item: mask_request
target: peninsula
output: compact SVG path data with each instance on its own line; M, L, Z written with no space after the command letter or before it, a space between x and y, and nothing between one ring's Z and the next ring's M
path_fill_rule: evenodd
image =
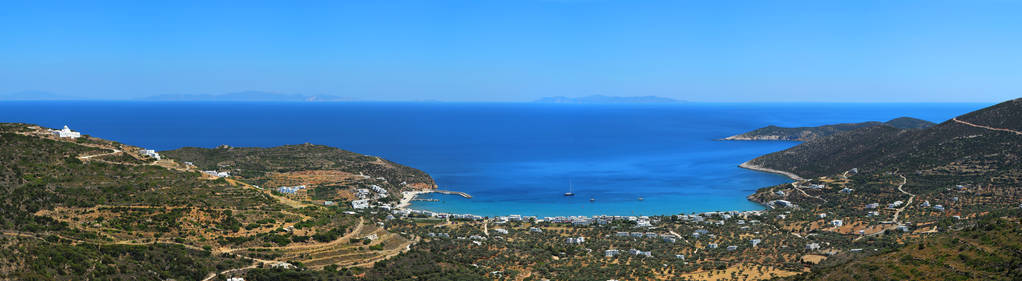
M818 139L840 133L868 127L885 126L906 130L927 128L936 124L924 120L907 117L901 117L884 122L873 121L858 123L848 123L818 126L814 127L798 127L792 128L788 127L768 126L744 133L727 137L721 140L772 140L795 141L809 141Z

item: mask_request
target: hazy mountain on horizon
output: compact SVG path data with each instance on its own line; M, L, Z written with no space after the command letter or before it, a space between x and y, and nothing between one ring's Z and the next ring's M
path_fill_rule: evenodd
M23 101L38 100L66 100L81 99L75 97L67 96L45 91L28 90L16 92L0 95L0 100L19 100Z
M140 100L161 101L292 101L299 102L334 101L350 101L353 99L338 96L328 95L314 95L288 94L259 91L245 91L241 92L237 92L221 94L172 94L158 95L140 98Z
M671 103L684 102L669 98L654 96L629 96L631 97L619 96L591 95L590 96L576 97L568 97L562 96L546 97L533 101L539 103Z

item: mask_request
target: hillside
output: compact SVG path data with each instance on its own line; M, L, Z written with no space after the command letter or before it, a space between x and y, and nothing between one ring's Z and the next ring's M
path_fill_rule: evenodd
M777 140L800 141L808 141L815 140L842 132L846 132L862 128L881 126L886 126L899 129L920 129L930 127L936 124L928 121L907 117L901 117L885 122L872 121L857 123L848 123L810 127L797 127L793 128L773 126L773 125L725 138L722 140Z
M757 190L749 199L765 204L789 217L782 227L801 235L840 235L842 239L827 241L837 249L824 255L813 256L811 273L789 277L793 280L1019 280L1021 259L1019 226L1022 195L1022 133L1018 133L1018 121L1001 119L1018 117L1022 107L1018 99L969 113L927 129L906 131L884 126L863 128L804 143L788 150L763 156L750 162L770 168L794 172L809 179ZM864 247L854 244L893 238L882 244ZM808 214L809 219L790 219Z
M952 120L922 130L902 130L885 126L866 127L806 142L786 150L769 154L753 159L750 163L768 168L791 172L804 177L813 177L839 173L854 168L862 170L873 170L877 167L888 167L906 170L927 170L936 173L950 169L976 169L972 176L982 176L984 171L996 170L989 165L1008 166L1017 166L1022 148L1022 142L1018 142L1021 135L1006 131L974 126L987 126L1016 131L1022 129L1022 122L1017 120L1022 109L1022 102L1016 99L976 111L956 118L963 121L970 120L976 122L972 125Z
M197 167L185 165L173 159L158 160L138 154L139 148L85 135L76 139L55 137L48 129L28 124L0 123L0 211L0 280L202 280L215 274L278 266L286 263L301 270L343 266L375 276L394 274L392 270L371 267L375 261L393 258L398 262L417 238L390 232L382 227L382 217L370 213L358 214L347 201L352 198L336 198L340 204L331 205L310 201L307 195L273 192L250 185L245 177L218 177L202 174ZM239 173L273 181L293 180L296 185L338 175L318 170L366 174L409 182L408 186L428 186L433 183L425 173L374 157L368 157L324 146L301 145L264 149L189 149L199 165L235 167ZM368 182L385 185L384 180L359 177L346 182L332 183L330 191L351 190ZM416 272L435 276L456 275L465 268L460 265L446 268L423 268ZM369 198L374 206L389 201L386 197ZM279 173L295 175L283 179L271 176ZM309 182L309 189L319 192L316 184ZM337 280L356 279L348 275Z
M301 144L266 148L221 146L216 148L199 148L191 147L159 152L167 157L194 164L201 170L212 170L226 172L249 183L271 188L288 185L333 186L354 184L364 186L374 184L389 190L392 195L398 195L403 191L410 190L431 189L436 187L432 178L424 172L377 157L363 155L323 145Z
M987 215L959 231L939 234L924 240L914 241L902 247L875 254L849 255L831 260L813 268L811 273L790 278L791 280L880 280L893 278L899 280L1022 280L1022 227L1019 220L1022 215L1016 210L1011 213L998 212L994 215Z

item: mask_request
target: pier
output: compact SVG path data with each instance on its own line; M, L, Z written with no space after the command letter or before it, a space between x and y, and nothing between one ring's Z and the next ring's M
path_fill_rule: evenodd
M465 198L470 199L473 197L467 193L455 191L442 190L436 189L438 190L433 190L432 192L450 195L459 195Z

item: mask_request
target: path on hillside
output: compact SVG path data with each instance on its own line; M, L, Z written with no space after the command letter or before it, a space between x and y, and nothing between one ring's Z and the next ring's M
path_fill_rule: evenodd
M77 157L82 160L85 160L100 156L103 156L117 154L123 152L120 150L116 149L112 149L112 152L106 153L97 154L91 155L81 156ZM108 148L103 148L106 149L110 149Z
M951 119L955 122L966 125L974 127L981 128L989 130L999 131L1013 133L1017 135L1022 135L1022 131L1013 130L1009 129L997 128L971 123L966 121L959 120L955 117Z
M827 200L823 198L818 196L814 196L810 195L803 190L799 187L798 182L793 182L795 183L792 183L793 188L794 188L807 197L814 198L827 202Z
M899 174L903 181L902 183L898 185L897 190L902 193L910 196L908 201L901 208L897 209L893 217L892 221L895 226L901 224L898 220L901 212L911 205L916 195L907 192L902 188L907 182L907 178ZM856 238L851 241L857 241L867 236L875 236L884 233L884 230L894 229L894 227L885 227L885 228L873 233L867 233Z
M905 209L911 205L915 197L915 195L907 192L903 190L903 186L907 183L907 178L902 175L898 175L903 179L902 183L898 185L897 189L902 193L910 196L909 200L907 201L905 205L898 209L895 213L892 221L896 224L900 224L901 223L897 220L901 212Z

